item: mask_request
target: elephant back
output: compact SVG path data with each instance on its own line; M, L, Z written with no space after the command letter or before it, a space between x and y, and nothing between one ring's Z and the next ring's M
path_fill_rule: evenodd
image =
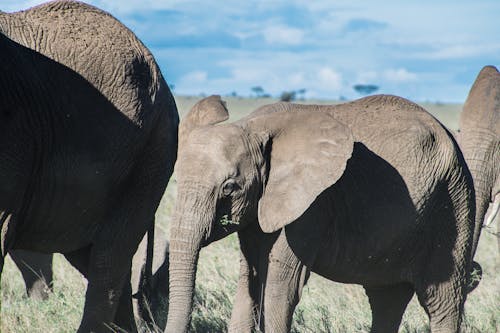
M1 13L0 29L15 41L40 53L70 68L82 76L96 88L119 110L131 120L143 126L154 118L150 114L158 103L165 102L165 97L173 103L169 90L151 53L134 34L113 16L95 7L75 1L56 1L11 14Z

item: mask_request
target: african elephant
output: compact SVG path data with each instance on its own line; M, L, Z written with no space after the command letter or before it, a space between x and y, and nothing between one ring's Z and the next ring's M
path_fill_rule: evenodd
M460 131L457 136L458 141L473 177L476 194L476 227L474 237L473 254L476 250L483 221L485 225L490 225L496 218L498 231L500 231L500 216L499 212L500 200L500 74L494 66L486 66L481 70L472 87L463 108L460 119ZM500 238L498 244L500 250Z
M439 122L417 105L399 97L378 95L335 106L302 105L279 103L266 106L233 123L219 124L230 116L219 96L212 96L198 102L180 123L178 159L175 166L178 188L176 206L170 232L170 299L166 332L188 332L197 264L200 248L233 232L238 232L241 252L239 282L229 332L250 332L259 321L264 332L286 332L290 330L293 311L311 271L338 282L364 285L372 310L372 332L396 332L407 304L415 292L429 316L432 332L458 332L466 293L474 224L474 204L472 179L456 143Z
M84 310L79 332L109 332L109 326L115 324L129 331L136 331L132 310L130 271L132 257L146 231L153 226L154 214L172 172L176 157L178 118L175 102L152 55L133 33L110 15L94 7L70 0L50 3L12 14L0 13L0 179L1 268L7 251L19 249L48 253L61 252L88 280Z

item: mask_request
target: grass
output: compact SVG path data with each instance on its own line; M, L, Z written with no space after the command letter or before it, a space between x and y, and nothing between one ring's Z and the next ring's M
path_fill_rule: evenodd
M82 313L84 299L85 283L80 274L67 263L61 255L55 255L55 279L54 292L47 301L34 301L26 298L21 277L11 261L7 259L1 281L1 296L2 300L0 332L5 333L46 332L54 333L73 332L77 329ZM313 274L304 289L301 301L294 314L292 333L338 332L369 332L371 317L368 301L361 286L335 283ZM200 258L196 284L197 288L192 317L192 332L203 333L226 331L236 287L239 261L238 244L236 235L232 235L203 249ZM497 251L495 236L483 231L476 258L483 268L483 279L477 288L470 294L466 303L463 331L468 333L485 332L500 332L500 256ZM399 331L403 333L429 332L428 321L425 313L414 297L406 311ZM423 106L453 130L457 128L461 105L439 105L429 104ZM157 223L168 230L169 223L176 191L175 180L172 180L157 211ZM233 119L237 118L261 105L274 101L269 99L253 99L227 98L228 106ZM182 116L196 102L197 98L177 98L177 103Z

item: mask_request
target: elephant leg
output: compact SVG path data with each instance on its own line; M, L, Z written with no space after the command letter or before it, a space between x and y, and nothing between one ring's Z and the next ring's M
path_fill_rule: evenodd
M71 265L77 269L85 278L87 278L88 272L89 260L91 248L92 247L88 246L83 248L67 253L64 254L65 258L69 261Z
M293 313L300 299L302 289L309 277L310 271L304 263L297 257L288 244L286 235L283 228L269 255L268 262L268 270L264 293L264 312L265 332L283 333L290 332Z
M27 293L29 297L36 299L44 300L48 298L49 294L52 290L53 278L52 262L53 256L52 254L46 254L22 250L11 250L9 254L21 273L25 283Z
M135 322L131 323L131 320L133 320L132 309L130 274L125 278L122 289L120 293L119 299L113 324L128 332L135 332ZM89 280L89 262L92 248L88 246L69 253L65 254L66 259L85 277ZM81 323L86 322L86 326L81 327L78 331L87 332L90 330L86 327L96 326L95 325L99 326L98 322L101 320L112 328L112 324L108 324L113 320L105 321L102 319L96 319L94 326L84 318ZM92 295L91 287L93 289L94 285L90 286L90 282L87 291L87 296ZM111 332L111 329L105 329L104 332ZM92 303L93 299L88 301ZM109 291L110 295L113 291ZM86 307L87 305L87 297L86 299ZM103 294L107 294L104 291ZM101 332L98 329L97 332Z
M437 205L428 212L429 216L428 225L433 225L432 234L424 235L428 238L426 252L423 261L423 265L416 274L417 279L413 283L419 301L429 317L431 331L434 333L438 332L455 333L459 332L469 279L470 269L472 265L470 246L472 239L471 235L472 227L471 223L474 219L472 198L468 196L467 192L457 189L457 185L450 181L444 191L435 193Z
M372 312L372 322L371 333L397 333L400 325L403 314L414 293L414 290L410 284L400 284L381 287L369 287L365 286L365 291L368 297Z
M228 332L248 333L252 332L256 326L259 327L262 321L262 315L261 302L267 269L267 265L263 267L259 263L259 256L264 256L267 260L270 247L276 238L276 236L264 235L251 227L239 232L240 246L240 271L236 295ZM255 241L258 236L259 242Z
M256 319L254 314L255 310L258 306L252 296L251 288L252 288L254 278L250 272L250 268L246 259L241 253L240 264L240 270L236 295L231 316L228 332L232 332L251 333L254 327Z
M132 294L132 289L130 279L130 273L124 284L120 298L117 310L115 315L114 324L123 329L127 332L136 332L135 320L133 315Z
M133 322L133 314L131 305L120 305L123 290L128 291L125 287L125 283L130 283L130 272L131 262L124 264L122 260L113 260L119 256L115 251L109 251L98 244L93 246L90 254L87 277L88 283L85 300L83 317L78 331L79 333L96 332L96 333L117 331L122 332L126 331L131 332L136 332L135 322ZM114 321L120 307L120 312L119 316L120 324L125 324L126 327L119 327ZM126 310L129 311L128 317L132 319L128 321L124 319ZM131 289L127 295L123 295L124 298L129 298L131 303Z
M431 332L448 333L458 333L460 327L463 304L463 294L461 290L450 283L429 286L422 290L417 289L416 292L420 303L429 317Z

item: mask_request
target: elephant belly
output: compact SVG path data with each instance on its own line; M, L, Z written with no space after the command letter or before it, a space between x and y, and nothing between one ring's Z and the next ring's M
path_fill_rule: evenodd
M119 193L118 189L113 189L106 177L93 166L88 165L87 167L81 166L76 173L69 172L47 177L38 190L33 195L30 207L26 216L16 230L17 231L15 247L44 252L69 252L88 245L91 241L96 231L109 215L112 204L117 196L113 193Z
M411 280L412 272L416 260L420 260L421 256L424 252L418 247L423 245L419 239L427 239L423 234L419 235L415 231L416 222L410 213L407 217L400 216L394 219L390 218L385 212L392 211L393 213L402 207L386 207L382 206L366 215L368 219L364 220L360 217L355 223L350 221L346 218L347 227L336 227L333 222L323 236L322 246L319 250L314 262L312 269L316 273L334 281L345 283L353 283L365 285L382 285Z
M405 260L400 256L396 253L377 253L367 254L357 257L348 255L338 256L332 256L328 258L321 256L317 259L312 268L312 271L330 280L342 283L351 283L363 285L384 285L411 281L412 277L412 268L410 262Z
M378 284L404 280L408 277L414 254L423 251L418 251L419 241L426 238L417 221L419 214L405 181L395 168L360 144L356 144L352 157L348 162L346 171L337 184L326 191L318 198L314 208L321 213L315 218L323 221L324 227L322 234L317 236L323 240L313 267L313 271L330 279L341 282L365 284L370 283Z

